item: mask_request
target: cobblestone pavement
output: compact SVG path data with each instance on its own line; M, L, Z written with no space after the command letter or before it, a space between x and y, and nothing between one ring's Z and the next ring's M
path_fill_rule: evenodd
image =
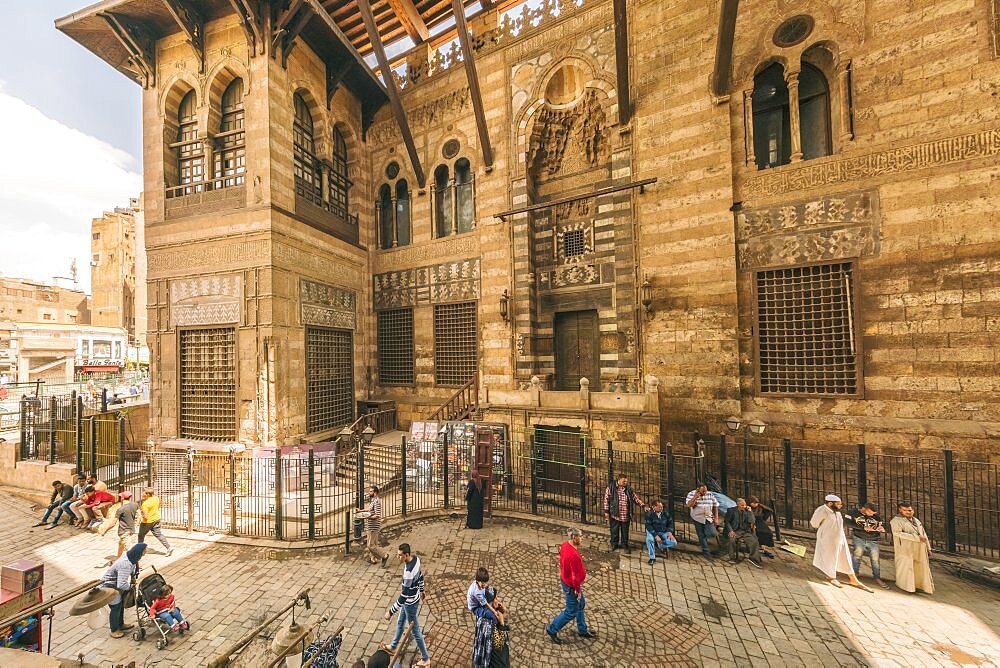
M784 553L758 570L745 562L737 566L680 552L649 567L643 549L626 556L607 552L596 537L585 541L584 557L590 574L585 585L590 626L600 635L595 641L577 638L572 624L562 631L563 646L552 645L542 628L559 610L563 599L557 580L557 553L562 537L555 526L498 518L481 531L465 530L459 517L416 520L385 533L392 546L408 540L421 557L427 577L428 602L420 611L435 666L467 666L473 626L471 615L464 611L464 593L478 565L488 566L510 608L512 664L519 666L838 665L913 666L926 665L995 665L1000 654L1000 594L962 581L937 568L938 591L933 597L878 590L873 594L823 584L806 561ZM391 561L387 570L369 564L359 549L344 557L342 546L301 550L275 549L185 540L181 532L169 532L176 549L169 559L153 537L143 566L156 566L175 587L178 604L192 623L192 631L158 652L152 640L110 639L106 629L90 630L84 618L68 618L68 604L57 610L52 654L70 658L82 653L87 661L103 666L135 660L144 666L200 666L305 587L311 588L312 610L300 612L299 620L307 624L329 612L331 628L346 625L340 663L347 666L389 639L395 623L381 618L398 589L400 567ZM63 528L48 530L30 528L37 518L27 502L1 497L0 552L4 561L25 557L46 561L45 588L50 595L100 576L105 556L115 552L115 539ZM258 640L245 652L241 665L262 665L267 641ZM884 563L883 572L893 573L891 563Z

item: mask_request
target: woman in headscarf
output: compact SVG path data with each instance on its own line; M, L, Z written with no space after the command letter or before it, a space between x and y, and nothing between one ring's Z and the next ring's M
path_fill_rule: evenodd
M466 527L472 529L481 529L483 525L483 511L484 489L485 482L475 471L468 484L466 496L467 508L467 518Z
M124 598L132 585L134 575L138 576L139 562L147 546L143 543L137 543L111 565L103 575L99 586L116 590L118 595L109 603L110 611L110 621L111 637L118 638L124 636L125 632L135 625L124 623Z
M774 522L774 511L761 503L759 498L755 496L750 496L748 502L755 519L756 535L763 555L774 559L774 553L763 548L767 547L774 548L774 539L772 531L767 522Z

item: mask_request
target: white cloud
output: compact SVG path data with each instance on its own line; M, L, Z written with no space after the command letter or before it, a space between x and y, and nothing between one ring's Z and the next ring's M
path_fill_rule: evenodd
M67 276L71 261L76 258L81 288L90 291L90 220L115 207L127 205L130 197L138 196L142 186L142 176L135 171L136 162L128 153L45 116L41 111L4 92L0 81L0 274L49 281L55 276Z

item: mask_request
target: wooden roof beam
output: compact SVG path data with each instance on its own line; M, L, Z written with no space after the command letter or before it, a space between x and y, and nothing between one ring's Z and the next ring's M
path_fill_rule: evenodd
M289 6L278 17L275 23L275 31L284 30L288 25L291 20L302 6L305 0L291 0Z
M417 179L419 189L423 190L426 186L426 178L417 153L411 131L401 102L399 90L392 71L389 67L384 49L373 16L369 0L357 0L378 65L382 74L392 110L400 129L412 168Z
M155 42L148 30L112 12L102 12L97 15L106 22L115 36L129 54L129 63L132 67L131 71L134 79L145 88L149 88L155 85Z
M718 102L723 102L729 98L729 80L731 76L733 49L739 0L722 0L719 19L719 27L717 41L714 67L710 85L713 98Z
M185 35L189 44L192 48L198 61L198 72L203 74L205 70L204 20L202 16L188 0L162 0L169 13Z
M632 113L632 103L630 95L629 68L628 19L626 0L613 0L613 6L615 29L616 62L618 107L619 125L624 126L629 123Z
M282 62L283 67L287 67L287 57L297 44L297 40L302 30L312 17L312 8L308 6L303 7L293 22L280 35Z
M374 86L381 92L386 92L386 86L381 82L368 65L355 47L339 27L328 12L323 7L319 0L305 0L327 28L355 60L356 65L360 67L371 80Z
M491 143L486 122L480 87L471 44L471 40L465 15L462 0L452 0L452 5L456 20L456 26L463 57L464 65L475 116L484 164L486 171L492 171L494 159Z
M263 12L258 0L229 0L230 4L240 20L241 26L244 31L251 56L264 52L265 44L263 37Z
M387 0L389 5L395 13L403 28L416 45L426 41L429 37L429 31L423 18L417 10L412 0Z

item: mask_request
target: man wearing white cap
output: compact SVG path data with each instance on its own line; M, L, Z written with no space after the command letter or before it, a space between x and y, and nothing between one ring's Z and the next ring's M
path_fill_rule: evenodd
M872 593L870 589L859 581L853 569L850 551L844 529L844 521L840 511L843 505L841 499L832 493L825 496L825 503L816 509L810 521L811 526L817 530L816 544L813 564L822 571L830 584L839 588L841 586L837 578L837 572L847 573L852 586Z

